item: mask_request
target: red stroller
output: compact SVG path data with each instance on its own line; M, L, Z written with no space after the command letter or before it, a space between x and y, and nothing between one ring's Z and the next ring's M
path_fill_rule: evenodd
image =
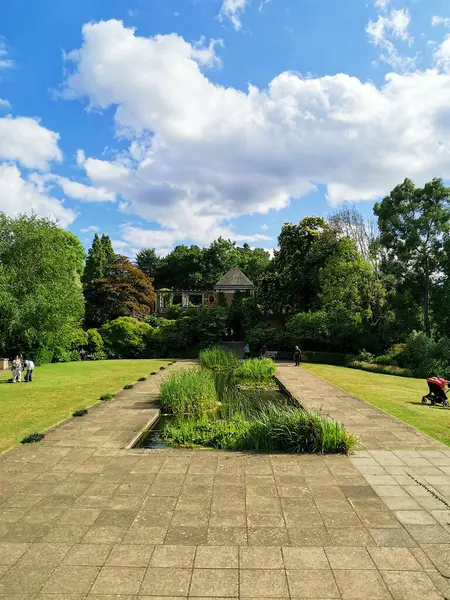
M449 402L447 397L445 388L448 382L444 378L432 377L427 379L429 390L428 394L422 398L422 404L427 404L428 399L432 405L441 404L445 407L449 406Z

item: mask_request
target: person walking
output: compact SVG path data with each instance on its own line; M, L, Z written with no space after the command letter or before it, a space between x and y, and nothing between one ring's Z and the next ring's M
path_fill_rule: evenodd
M266 358L267 348L265 344L261 347L260 354L260 358Z
M26 382L32 382L32 377L35 366L34 362L28 357L27 357L24 364L26 369L25 383Z
M250 358L250 349L248 344L245 344L244 349L244 360Z
M22 362L18 354L12 361L12 373L13 377L12 379L12 383L21 382L22 364Z
M295 366L299 366L300 365L301 357L301 351L298 345L296 346L295 347L294 354Z

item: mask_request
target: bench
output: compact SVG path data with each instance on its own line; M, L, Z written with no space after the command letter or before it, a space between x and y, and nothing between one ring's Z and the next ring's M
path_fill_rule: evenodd
M273 360L292 360L293 356L293 353L288 351L282 351L268 350L266 353L266 357L270 358Z

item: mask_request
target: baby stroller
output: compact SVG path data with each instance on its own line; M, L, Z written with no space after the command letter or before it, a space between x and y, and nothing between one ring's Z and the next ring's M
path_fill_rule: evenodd
M445 388L447 384L447 382L444 378L433 377L427 379L429 390L428 394L422 398L422 404L427 404L428 399L432 405L441 404L445 407L449 407L449 402L447 397Z

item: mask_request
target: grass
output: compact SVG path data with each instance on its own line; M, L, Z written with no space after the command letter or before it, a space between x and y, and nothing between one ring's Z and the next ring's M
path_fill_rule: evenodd
M61 363L36 367L31 384L7 384L11 375L10 371L0 372L0 452L10 448L28 435L45 429L69 417L76 410L87 408L97 402L102 394L115 393L131 380L135 381L149 372L169 362L165 360L113 360L109 361Z
M439 406L421 405L421 399L429 391L425 379L408 378L362 371L343 367L314 364L303 364L303 368L312 373L321 377L349 393L358 397L376 406L434 438L450 446L450 409Z
M186 414L199 413L213 408L217 406L217 397L214 376L210 371L195 367L181 369L168 375L162 382L160 390L160 399L163 410L173 414Z
M242 361L235 373L237 378L250 379L270 379L275 375L276 369L274 361L269 358L264 358L262 359L250 359Z
M278 392L242 392L236 389L231 378L227 380L223 378L221 373L216 373L216 380L219 379L221 404L216 412L196 415L185 415L164 423L160 434L162 439L175 446L204 446L227 450L255 450L267 452L279 451L293 453L347 453L354 449L357 443L357 437L347 433L343 427L331 419L317 414L310 414L293 404L291 400ZM204 371L185 370L184 377L201 378L210 374ZM177 384L180 371L171 375L173 381L174 393L183 386ZM177 412L192 413L192 409ZM199 388L198 384L194 384L194 389Z
M228 370L236 368L239 363L239 359L235 353L221 346L212 346L212 347L202 350L199 355L200 363L203 367L211 369Z

